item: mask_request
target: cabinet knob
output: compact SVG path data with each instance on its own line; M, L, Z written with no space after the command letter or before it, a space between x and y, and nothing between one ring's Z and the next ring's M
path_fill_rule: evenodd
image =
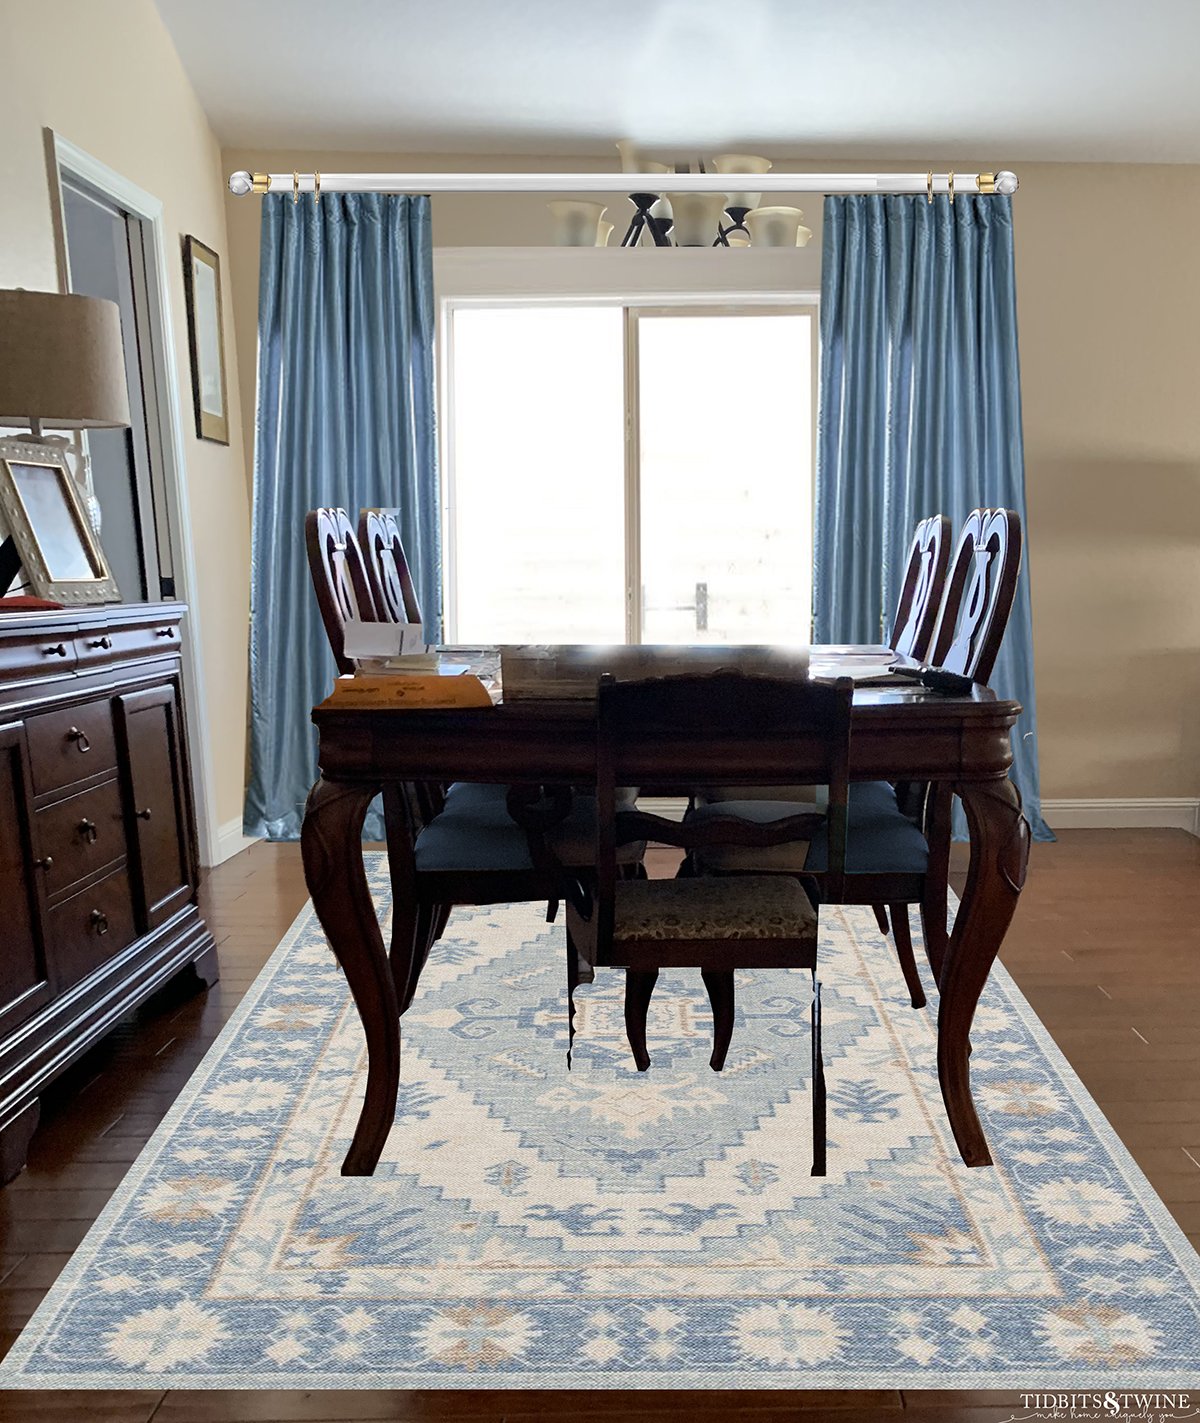
M103 935L109 933L109 923L106 915L100 909L94 909L91 913L89 923L98 935Z
M112 646L112 641L107 635L102 637L88 640L87 645L91 648L109 650Z
M89 752L91 748L89 739L83 731L76 727L70 727L66 734L66 739L74 743L81 754Z
M97 825L88 818L84 818L79 822L78 829L82 836L90 843L94 844L98 837Z
M136 811L137 818L146 821L150 821L152 814L150 807Z
M54 645L50 645L43 648L44 655L67 657L67 649L65 644L60 642Z
M47 871L51 869L54 862L52 856L45 856L35 861L36 866Z
M170 638L174 638L176 630L172 627L157 628L155 634L157 637Z

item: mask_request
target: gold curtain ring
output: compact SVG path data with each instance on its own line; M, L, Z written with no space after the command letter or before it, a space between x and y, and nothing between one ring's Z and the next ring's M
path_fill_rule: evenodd
M320 172L314 172L314 188L315 202L319 205L321 193L320 182Z
M927 204L933 204L933 174L930 170L927 174Z
M948 193L951 206L953 206L955 197L954 188L954 174L952 170L948 176Z
M293 201L294 205L298 203L299 191L299 172L294 170L293 175Z

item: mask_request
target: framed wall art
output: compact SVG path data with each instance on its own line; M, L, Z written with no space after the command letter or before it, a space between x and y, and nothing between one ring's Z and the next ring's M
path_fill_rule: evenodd
M193 398L197 437L229 444L226 381L219 256L193 236L185 236L183 244L185 285Z

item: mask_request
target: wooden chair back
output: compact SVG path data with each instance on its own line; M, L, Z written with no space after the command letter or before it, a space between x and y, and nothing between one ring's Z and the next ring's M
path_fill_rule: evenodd
M379 510L365 509L360 512L358 537L364 560L367 576L381 620L419 624L422 620L418 598L396 520L391 514Z
M619 845L647 839L689 850L715 845L764 846L811 838L824 822L828 825L828 868L815 878L828 884L831 898L840 893L845 871L852 681L846 677L834 683L781 679L731 671L620 682L606 674L599 683L597 721L597 833L595 923L597 945L604 945L611 938ZM639 810L618 810L617 791L622 780L621 757L636 753L636 745L672 745L695 779L710 757L761 769L773 759L763 751L774 744L777 784L794 784L797 772L788 762L786 748L798 742L819 746L819 779L829 786L826 811L805 812L763 825L725 815L694 823L682 823Z
M1022 554L1022 528L1019 515L1010 509L974 509L964 524L955 549L942 602L931 657L932 663L986 684L991 676L1014 601Z
M949 519L943 515L935 515L916 523L909 549L904 576L893 622L890 647L899 654L925 662L928 657L943 595L950 558L951 527Z
M345 620L354 617L367 622L380 620L369 582L362 553L346 511L341 508L319 508L308 512L305 519L305 536L310 570L321 616L339 674L353 672L354 664L345 654Z

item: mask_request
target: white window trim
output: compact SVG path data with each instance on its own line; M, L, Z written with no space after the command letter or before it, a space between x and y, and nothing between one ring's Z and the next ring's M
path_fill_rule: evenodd
M464 308L598 304L628 307L733 306L743 310L769 306L808 307L819 316L820 254L818 249L677 249L499 248L436 248L434 252L434 287L437 295L438 399L439 462L441 474L442 587L444 640L454 641L457 634L457 555L454 510L452 339L454 312ZM814 418L812 428L814 472L819 351L815 349L812 369ZM626 498L626 519L636 517ZM631 478L627 453L626 482ZM627 410L632 397L627 388Z

